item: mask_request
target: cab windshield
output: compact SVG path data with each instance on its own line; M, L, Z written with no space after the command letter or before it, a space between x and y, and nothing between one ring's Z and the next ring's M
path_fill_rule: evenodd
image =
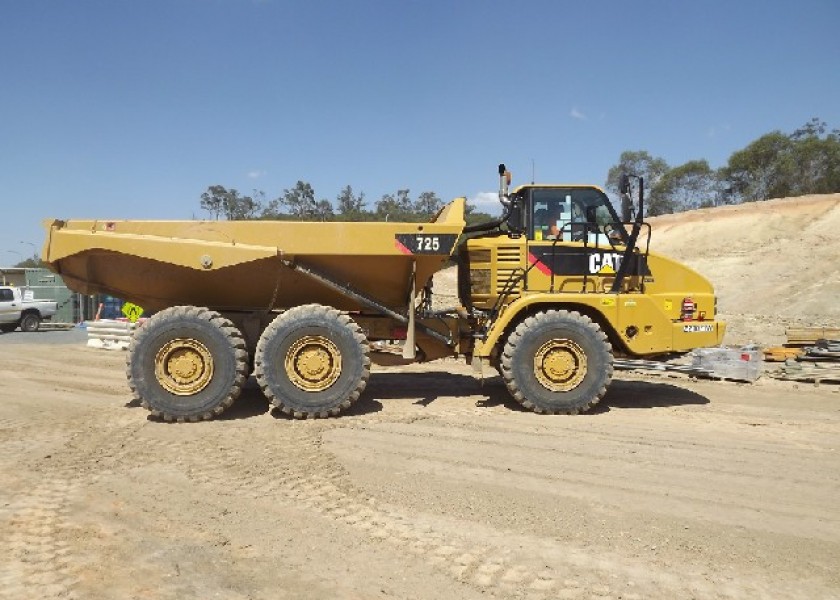
M561 239L565 241L585 241L592 244L610 244L606 234L613 236L613 242L626 242L626 233L623 227L616 225L619 220L607 196L601 191L595 188L577 187L561 188L530 188L529 238L536 241Z

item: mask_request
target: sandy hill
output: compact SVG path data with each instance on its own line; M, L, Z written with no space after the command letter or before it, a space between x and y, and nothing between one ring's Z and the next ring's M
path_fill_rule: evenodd
M651 249L680 260L711 280L718 294L721 317L729 323L725 344L758 343L765 346L784 343L786 327L825 326L840 327L840 193L781 199L731 206L703 209L650 219L652 230ZM455 268L448 268L435 276L436 299L443 306L453 306L457 301Z
M651 249L673 257L694 268L712 281L719 296L719 311L729 325L726 343L743 343L751 340L765 345L785 342L784 330L790 326L840 326L840 194L798 197L698 210L650 219L652 230Z

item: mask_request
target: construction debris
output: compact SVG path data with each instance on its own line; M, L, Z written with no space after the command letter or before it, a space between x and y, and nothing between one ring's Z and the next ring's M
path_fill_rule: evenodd
M734 381L753 382L759 378L763 370L762 366L761 353L755 345L734 348L722 347L696 349L689 354L690 363L680 362L670 362L634 359L615 359L614 368L618 370L649 371L660 372L677 372L686 374L691 376Z
M751 382L755 381L761 376L763 369L762 354L755 344L736 348L727 347L705 348L696 349L691 352L692 360L692 367L699 369L709 369L712 378Z
M614 369L619 370L646 371L669 372L678 372L690 375L699 376L712 376L712 371L708 369L695 367L689 364L682 364L659 361L639 359L614 359Z
M817 384L824 382L840 383L840 329L832 328L806 328L808 329L787 330L788 342L782 350L795 355L785 358L783 369L769 374L775 378L788 380L813 382ZM785 353L778 352L778 348L772 348L765 351L765 355L780 356Z

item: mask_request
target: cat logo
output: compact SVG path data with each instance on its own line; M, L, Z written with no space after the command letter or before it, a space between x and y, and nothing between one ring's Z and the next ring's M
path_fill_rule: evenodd
M610 275L615 274L620 267L622 255L617 253L594 253L589 256L589 273L593 274Z

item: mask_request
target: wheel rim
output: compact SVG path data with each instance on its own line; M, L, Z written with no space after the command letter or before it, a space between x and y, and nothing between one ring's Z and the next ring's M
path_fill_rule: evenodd
M198 340L192 339L175 339L166 343L157 353L155 359L155 374L158 381L163 388L176 395L186 396L198 393L208 385L213 376L214 366L212 355L206 346Z
M585 352L576 342L566 339L554 339L545 343L537 352L534 357L534 373L536 378L542 386L553 392L567 392L579 386L587 374L587 360Z
M322 336L306 336L295 341L287 351L285 359L285 369L290 381L297 387L305 391L314 392L326 390L336 382L340 376L342 367L341 354L337 346L330 340Z

